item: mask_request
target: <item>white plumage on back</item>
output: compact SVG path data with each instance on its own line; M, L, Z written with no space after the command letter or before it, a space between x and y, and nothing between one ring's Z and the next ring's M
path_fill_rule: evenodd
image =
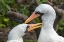
M28 25L29 24L18 24L20 25L15 26L10 32L8 36L8 38L7 42L23 42L23 38L22 38L25 34L26 29Z

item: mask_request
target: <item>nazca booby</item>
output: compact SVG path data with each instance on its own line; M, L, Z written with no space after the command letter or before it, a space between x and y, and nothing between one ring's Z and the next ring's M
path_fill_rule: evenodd
M22 37L26 34L26 32L28 32L31 31L32 29L30 29L30 28L38 28L38 26L37 25L41 25L41 23L37 23L37 24L20 24L16 26L9 33L7 42L23 42L23 38ZM39 26L39 27L41 27ZM29 27L31 27L29 28Z
M54 29L53 26L56 16L55 9L54 11L53 7L47 4L41 4L37 7L36 8L35 10L30 17L24 22L27 23L36 18L40 16L41 16L43 26L42 26L38 40L38 42L64 42L64 38L63 37L58 35Z

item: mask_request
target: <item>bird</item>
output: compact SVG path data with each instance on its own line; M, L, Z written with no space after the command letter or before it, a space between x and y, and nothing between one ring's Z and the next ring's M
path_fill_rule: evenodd
M52 6L51 6L48 4L39 4L41 5L37 6L35 10L32 14L24 23L27 23L34 19L38 17L41 17L43 26L41 28L40 34L39 35L38 42L64 42L64 37L58 35L56 31L54 30L53 25L56 18L56 13Z
M25 34L26 29L28 25L29 24L20 24L16 26L9 32L9 33L7 42L23 42L23 38L22 38Z
M28 32L32 30L33 29L29 29L29 26L31 28L35 28L35 25L37 29L38 26L37 25L41 25L43 23L33 24L26 24L22 23L24 24L20 24L16 26L10 31L8 35L8 39L7 42L23 42L23 38L22 37ZM39 26L39 27L40 27L41 26ZM27 32L27 30L28 30L28 31Z

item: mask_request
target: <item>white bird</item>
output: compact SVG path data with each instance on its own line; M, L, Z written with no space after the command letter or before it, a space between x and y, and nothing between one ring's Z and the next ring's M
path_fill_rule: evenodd
M38 40L38 42L64 42L64 38L63 37L58 35L54 29L53 26L56 16L55 10L53 9L54 8L47 4L42 4L37 7L36 8L34 12L33 11L32 15L24 22L27 23L34 19L35 18L39 17L40 15L42 20L42 25L44 22L44 24L41 29L40 34Z
M11 30L8 36L8 39L7 42L23 42L23 38L22 37L26 34L26 32L29 32L30 30L29 27L31 28L34 28L36 26L37 29L37 25L40 25L41 23L38 23L38 24L20 24L16 26ZM30 26L28 27L28 26ZM32 29L31 30L32 30Z
M8 36L8 38L7 42L23 42L23 38L22 38L25 34L25 32L27 28L28 24L18 24L20 25L15 26L10 32Z

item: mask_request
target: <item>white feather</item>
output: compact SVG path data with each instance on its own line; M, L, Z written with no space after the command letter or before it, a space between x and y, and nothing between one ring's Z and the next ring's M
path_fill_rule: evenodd
M43 13L45 14L41 16L42 20L42 21L44 24L44 25L41 29L40 36L39 34L38 42L64 42L64 38L58 35L54 29L53 26L56 16L55 10L49 5L47 4L43 4L39 5L37 8L36 6L35 12L38 12Z
M10 31L10 32L8 36L8 38L7 42L23 42L23 38L21 38L25 35L26 27L29 25L27 24L20 24L16 26Z

